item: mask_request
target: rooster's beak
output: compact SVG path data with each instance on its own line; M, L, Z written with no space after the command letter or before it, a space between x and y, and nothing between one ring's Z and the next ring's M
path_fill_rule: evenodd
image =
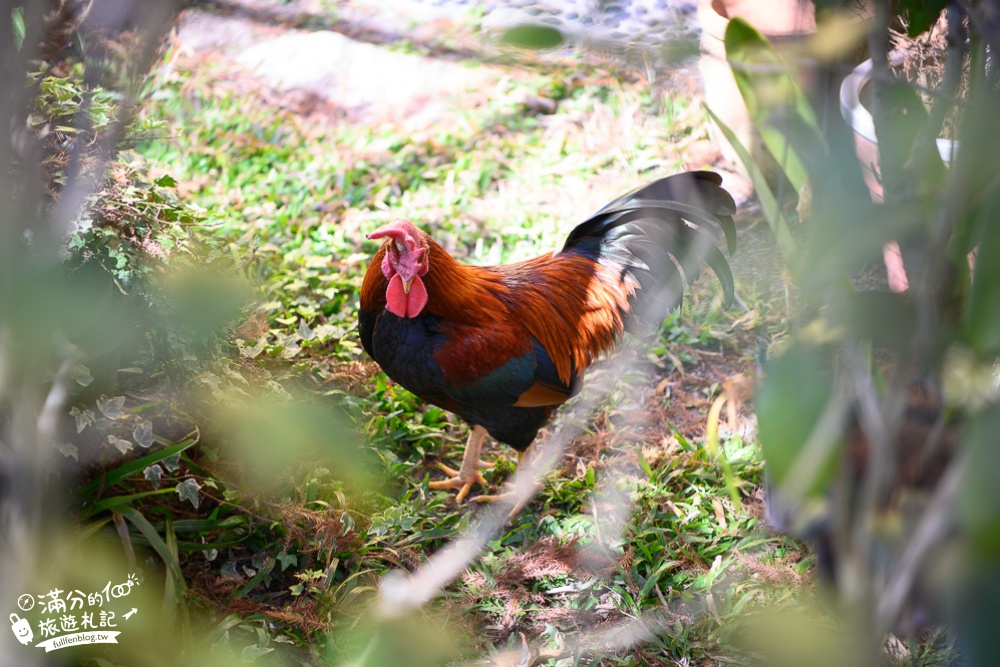
M401 279L402 284L403 288L405 294L409 294L411 288L412 280L413 279L409 280Z

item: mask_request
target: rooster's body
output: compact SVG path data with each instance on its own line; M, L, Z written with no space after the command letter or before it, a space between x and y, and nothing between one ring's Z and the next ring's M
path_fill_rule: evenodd
M395 220L368 236L388 239L375 256L362 284L359 329L364 348L391 378L421 398L450 411L523 453L555 409L579 389L584 371L594 359L614 346L624 332L643 322L657 328L668 310L679 304L685 280L692 281L704 259L721 280L728 300L733 295L732 277L724 257L703 229L724 232L732 251L735 233L731 217L736 207L714 172L692 172L662 179L616 200L571 232L562 250L526 261L494 267L476 267L459 263L427 235L405 220ZM459 478L462 498L479 476L476 467L482 433L475 428Z

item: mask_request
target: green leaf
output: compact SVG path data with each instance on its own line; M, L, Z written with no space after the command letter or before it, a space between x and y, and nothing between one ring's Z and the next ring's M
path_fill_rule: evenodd
M997 216L1000 211L1000 195L993 193L979 213L980 217L978 224L980 235L979 247L973 275L972 287L967 302L964 323L964 337L968 345L985 356L1000 354L1000 260L1000 227Z
M96 416L93 411L86 409L81 410L75 406L70 411L70 415L75 418L77 433L81 433L86 428L94 424L96 419Z
M297 556L293 554L289 554L285 552L281 552L276 557L281 566L281 571L284 572L289 566L298 566L298 561Z
M81 518L87 519L107 510L117 510L123 506L131 506L134 500L170 493L170 489L159 489L157 490L147 491L129 494L108 497L101 500L81 513Z
M312 340L315 336L314 330L310 328L305 319L301 319L297 327L296 332L302 339L307 341Z
M776 483L783 486L799 463L800 456L813 454L805 450L834 396L832 371L822 347L796 341L779 356L768 362L764 380L756 397L760 439L769 474ZM812 479L793 479L794 484L806 494L819 493L831 479L832 470L830 452L818 452L816 464L808 466ZM828 434L835 443L840 432L830 426ZM823 444L831 444L831 439L822 439ZM834 421L833 426L841 426Z
M754 159L732 131L710 108L706 107L706 111L719 128L728 142L732 145L738 156L745 166L752 181L760 204L784 259L788 265L794 265L798 252L795 242L775 196L766 178Z
M179 470L180 466L180 462L181 450L174 453L162 459L165 468L170 472L175 472Z
M67 442L63 442L58 445L58 450L64 457L71 458L79 462L79 451L75 444Z
M791 122L810 133L814 145L822 148L821 134L811 106L789 70L789 65L771 45L765 37L742 19L732 19L728 24L725 35L726 56L732 67L734 77L746 104L749 115L768 149L783 170L797 193L801 191L809 176L802 156L796 151L786 135L788 126Z
M133 428L133 437L138 445L147 449L153 444L154 440L152 429L152 422L145 420Z
M562 44L564 40L561 32L555 28L536 25L521 25L505 30L500 39L505 43L515 47L535 50L553 48Z
M109 444L113 446L122 454L126 454L133 448L133 443L128 440L120 438L112 434L107 436L108 445Z
M127 412L123 408L125 400L124 396L110 398L103 396L97 400L97 406L102 413L109 419L116 420L126 416Z
M651 467L645 458L640 447L637 451L640 466L646 474L648 479L654 479L654 473Z
M1000 430L1000 407L993 405L970 418L963 427L963 444L967 449L969 457L959 503L959 513L971 542L973 551L995 563L1000 561L1000 488L996 481L996 472L1000 467L1000 449L997 445L997 434Z
M898 11L906 16L907 33L909 37L915 37L927 31L938 18L948 4L948 0L898 0Z
M201 487L199 483L193 478L187 478L177 485L174 490L177 492L181 500L188 500L197 509L200 504L200 498L199 491Z
M184 579L177 556L173 553L164 540L144 516L137 510L133 508L128 508L121 511L121 515L131 522L148 541L150 545L163 561L171 575L170 579L178 583L183 588Z
M155 464L148 467L143 470L143 475L146 480L150 482L154 489L160 489L160 483L163 473L163 469L159 464Z
M272 647L263 648L256 645L249 645L244 647L241 653L241 659L248 662L254 662L259 658L276 650Z
M12 30L16 48L19 52L22 47L26 34L26 28L24 20L24 9L20 6L12 7L11 16Z
M93 381L93 378L89 368L81 364L74 369L74 381L80 385L85 387L90 385Z

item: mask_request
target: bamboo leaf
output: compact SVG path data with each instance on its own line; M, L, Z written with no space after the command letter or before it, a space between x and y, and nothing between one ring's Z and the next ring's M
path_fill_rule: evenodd
M726 55L731 65L734 77L746 104L749 115L768 149L782 168L796 192L800 192L810 177L803 156L795 148L787 135L787 126L791 121L800 128L811 129L815 145L822 146L821 134L812 108L790 71L790 66L761 33L740 18L729 21L725 35Z
M798 250L776 198L760 168L733 132L710 108L706 107L707 112L734 149L746 168L755 188L760 203L783 256L788 265L793 265L798 255Z

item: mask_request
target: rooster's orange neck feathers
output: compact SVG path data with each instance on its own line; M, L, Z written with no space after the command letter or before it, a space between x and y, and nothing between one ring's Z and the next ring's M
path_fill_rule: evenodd
M401 317L414 317L424 311L454 323L476 325L494 321L505 312L498 295L507 291L500 273L487 268L470 266L457 261L432 239L405 221L419 235L417 239L423 266L421 271L414 272L409 290L411 295L418 283L424 292L424 303L416 313L409 310L409 303L400 304L396 293L397 285L407 278L396 267L409 261L396 245L395 232L391 223L368 235L369 238L389 237L373 259L372 265L381 267L381 271L371 270L366 274L362 287L362 306L367 309L386 309ZM403 254L403 263L396 258Z

